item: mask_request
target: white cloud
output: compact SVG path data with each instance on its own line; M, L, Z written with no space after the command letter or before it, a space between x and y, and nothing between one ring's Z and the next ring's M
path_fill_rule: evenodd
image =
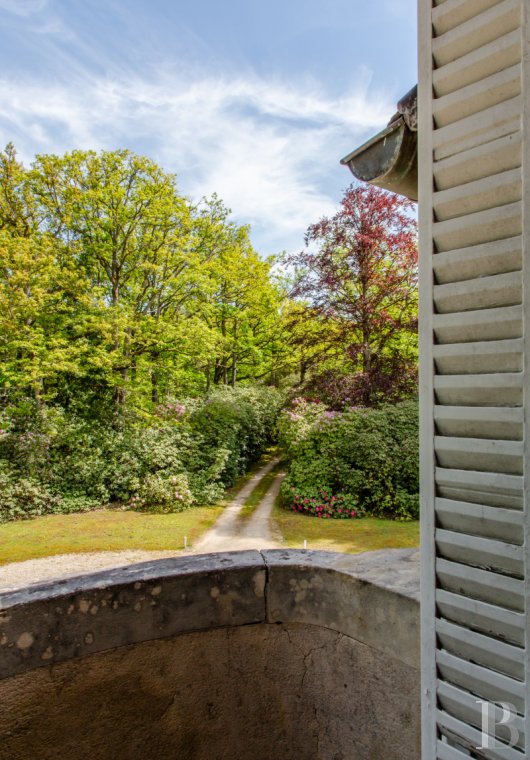
M384 12L390 15L398 18L415 20L417 16L417 0L385 0L384 7Z
M329 96L313 82L288 83L256 77L190 77L183 75L160 75L157 81L148 81L135 77L111 81L82 77L70 84L47 85L0 80L0 139L13 141L26 162L37 152L61 152L74 148L112 148L126 146L152 156L167 169L178 173L182 190L195 198L216 191L242 222L253 224L258 241L267 251L300 245L307 225L333 210L334 202L323 180L340 158L373 130L385 124L394 107L391 99L370 92L369 79L365 74L356 88L340 97ZM348 182L348 175L343 171L341 187Z
M46 4L48 0L0 0L0 10L8 11L9 12L22 17L28 17L42 10Z

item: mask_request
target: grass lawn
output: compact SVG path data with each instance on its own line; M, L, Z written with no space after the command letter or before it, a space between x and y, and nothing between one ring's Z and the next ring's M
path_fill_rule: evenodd
M190 547L214 523L230 500L252 475L276 454L276 449L270 448L264 455L235 485L227 491L224 498L218 505L192 508L181 513L164 515L145 514L117 509L102 509L91 512L65 515L55 515L0 524L0 564L68 553L129 550L176 551L184 549L184 535Z
M203 532L212 525L222 511L223 505L195 507L181 513L162 515L145 514L119 510L98 510L93 512L65 515L55 515L7 523L0 526L0 564L67 553L130 550L170 551L183 549L184 535L188 540L188 545L192 545Z
M307 548L348 553L355 553L390 548L409 548L419 546L419 521L399 522L390 520L370 517L348 520L330 519L326 520L285 510L276 505L274 509L274 521L279 532L283 537L286 546L293 548L303 548L304 540L307 540Z

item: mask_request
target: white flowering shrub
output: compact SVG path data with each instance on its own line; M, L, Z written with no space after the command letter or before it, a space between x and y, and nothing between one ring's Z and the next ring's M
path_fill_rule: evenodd
M194 499L189 488L187 476L184 472L171 475L150 474L145 477L137 493L133 495L129 501L129 508L135 510L146 512L167 513L182 512L194 503Z

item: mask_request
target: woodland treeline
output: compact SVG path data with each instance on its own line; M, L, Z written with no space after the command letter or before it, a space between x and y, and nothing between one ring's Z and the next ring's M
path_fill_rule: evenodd
M169 397L205 393L213 386L253 380L276 384L286 377L304 384L312 375L334 395L333 385L362 383L369 386L365 401L370 401L370 391L400 395L414 370L416 306L414 224L398 198L374 189L350 188L335 219L321 221L309 229L304 252L284 259L261 258L251 245L248 228L235 223L220 199L214 196L194 204L179 192L176 178L148 159L126 151L105 152L77 151L60 156L39 155L30 168L22 167L11 144L0 156L0 393L12 399L20 395L66 404L93 399L148 409Z
M272 260L262 260L250 244L248 228L234 223L222 202L215 196L195 204L180 194L175 179L148 159L123 151L98 153L77 151L63 156L39 156L28 170L18 162L12 145L0 156L0 387L5 394L22 394L67 405L80 398L110 400L117 406L147 407L170 396L205 392L212 386L256 378L272 380L292 364L284 318L285 302L283 289L272 275Z
M264 258L251 245L249 228L238 224L218 196L192 201L180 192L176 178L149 159L124 150L37 156L30 166L23 166L10 144L0 156L0 517L53 511L54 499L155 500L139 490L151 477L153 492L168 487L162 502L170 504L171 478L177 478L188 504L210 499L239 474L271 439L282 398L306 395L334 410L398 401L415 394L416 384L416 231L410 203L372 187L348 187L336 214L309 227L301 253ZM152 435L151 454L138 453L138 438Z

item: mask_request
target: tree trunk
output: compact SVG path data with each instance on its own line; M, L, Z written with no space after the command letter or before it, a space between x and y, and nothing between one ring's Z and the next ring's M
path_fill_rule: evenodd
M121 377L121 386L116 389L115 400L117 409L123 408L126 398L126 390L129 378L130 345L130 332L127 332L124 339L123 346L123 364L120 371Z
M233 341L232 361L231 368L231 378L230 383L233 389L235 388L237 376L237 361L238 357L237 352L238 328L238 319L234 318Z
M231 381L230 383L233 388L235 388L237 376L237 354L234 352L232 356L231 377Z
M151 366L150 374L151 384L151 400L154 405L158 404L160 400L159 387L159 373L157 365L158 360L160 355L155 351L150 352Z
M158 377L157 371L153 368L151 371L151 400L154 405L157 405L159 402Z
M223 375L226 371L222 361L219 359L217 359L215 364L214 373L214 384L219 385L223 380Z
M301 358L299 368L300 380L299 382L301 386L305 381L307 369L307 364L305 360Z
M121 386L116 386L114 393L114 402L115 410L118 411L124 406L125 400L125 389Z
M362 351L362 367L364 373L369 374L371 370L371 351L369 345L365 344L364 343Z

